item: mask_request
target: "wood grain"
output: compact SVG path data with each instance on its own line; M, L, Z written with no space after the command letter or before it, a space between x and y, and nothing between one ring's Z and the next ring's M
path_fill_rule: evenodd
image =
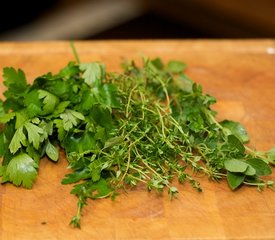
M56 165L46 159L42 160L38 178L32 190L17 188L9 184L0 186L0 239L123 239L262 239L275 239L275 193L268 189L260 193L254 188L244 187L235 192L230 191L225 181L218 183L209 182L205 177L200 179L204 191L198 194L188 184L178 186L180 193L178 199L170 201L168 195L159 196L154 193L147 193L143 185L121 195L114 201L108 199L89 202L89 206L85 209L81 230L71 228L68 224L76 209L76 198L69 194L71 186L61 186L60 181L67 171L64 155ZM217 98L218 102L214 108L219 111L218 119L227 118L241 122L246 126L251 137L251 145L265 151L275 145L275 74L274 69L275 55L269 53L271 48L275 49L275 40L227 41L110 41L76 42L76 47L82 61L104 61L109 70L119 71L119 64L124 58L140 60L143 55L151 57L159 56L165 60L176 59L185 61L188 65L187 73L194 80L202 84L205 91ZM49 71L56 72L74 58L68 42L32 42L30 43L0 43L0 68L11 66L24 69L30 82L38 75Z

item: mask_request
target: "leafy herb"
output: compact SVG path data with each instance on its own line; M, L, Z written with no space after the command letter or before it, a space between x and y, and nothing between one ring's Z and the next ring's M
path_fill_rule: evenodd
M177 195L178 189L172 185L173 179L177 179L180 183L188 182L198 191L202 190L196 178L196 173L203 174L216 181L226 177L230 188L234 190L244 184L256 186L261 190L264 186L272 188L273 182L260 177L272 174L269 164L274 164L275 159L274 148L267 152L259 152L243 145L250 140L244 128L240 123L227 120L218 123L210 106L216 102L215 98L203 92L201 86L195 83L184 74L185 64L178 61L171 61L166 65L159 59L143 59L143 66L139 67L133 62L124 62L124 73L106 72L103 63L80 63L77 56L78 63L71 62L56 75L49 73L35 79L32 85L28 85L23 71L5 67L3 75L7 89L4 93L6 99L0 102L0 121L3 125L0 134L0 153L3 158L0 172L2 183L10 182L17 186L31 188L36 178L40 159L45 155L54 162L58 161L59 155L58 145L65 151L71 172L64 177L62 184L74 184L71 193L78 197L77 214L72 219L71 224L76 227L80 227L80 220L83 207L87 204L87 200L110 197L114 199L120 190L135 186L140 183L146 184L148 191L155 190L162 193L166 188L171 198Z
M242 184L245 178L245 174L235 173L228 171L227 174L227 180L229 185L232 190L234 190Z
M225 129L227 129L238 138L239 138L240 141L244 143L248 143L249 141L249 137L244 127L244 126L237 122L226 120L225 120L220 123Z
M3 174L3 182L9 181L13 183L14 185L18 186L22 184L23 187L27 188L31 188L35 179L37 175L37 170L35 169L39 167L38 166L37 164L29 155L25 153L21 153L13 157L10 161L5 170Z

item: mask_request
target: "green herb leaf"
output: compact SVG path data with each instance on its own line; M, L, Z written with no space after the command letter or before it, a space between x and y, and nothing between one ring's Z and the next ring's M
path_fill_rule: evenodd
M15 129L17 129L23 126L24 126L24 125L29 119L29 117L26 111L22 110L24 111L16 112L15 115L16 113L16 118Z
M70 184L78 182L78 181L87 179L91 177L91 173L89 169L85 168L83 169L74 171L74 172L64 175L66 176L63 178L61 183L64 184Z
M194 82L187 76L183 73L180 73L178 77L174 79L176 83L178 87L179 86L183 91L191 93L192 91Z
M233 173L228 171L227 174L227 180L229 185L232 190L234 190L240 186L243 182L245 178L245 175L243 174L237 173Z
M57 160L58 162L59 157L59 153L57 148L52 144L51 143L49 140L47 144L46 143L46 148L45 150L48 157L52 160L56 162Z
M93 133L86 131L82 133L72 133L68 134L67 138L63 140L63 145L67 152L72 152L81 153L87 151L91 151L97 148L95 138Z
M8 90L3 94L7 97L16 97L16 96L24 94L24 93L27 89L28 85L27 86L26 78L24 73L20 68L17 72L14 68L10 67L7 67L3 69L3 73L4 85L8 87Z
M42 109L41 110L42 106L41 101L40 102L38 90L35 89L27 93L24 98L24 104L27 108L28 115L32 118L33 117L41 113Z
M249 142L249 137L246 130L243 125L238 122L231 121L227 120L223 120L225 121L220 122L221 125L231 131L231 133L237 137L241 142L245 143Z
M0 157L3 157L5 153L6 149L4 148L6 147L5 144L6 146L5 141L5 136L3 132L0 132Z
M255 168L250 165L248 165L248 167L246 171L244 173L245 175L249 176L253 176L257 173L256 172Z
M110 108L118 108L121 106L119 101L118 98L117 93L117 89L115 85L113 84L104 84L100 90L100 94L101 100L100 98L100 103L105 105Z
M101 177L102 166L102 162L98 159L93 160L89 165L89 167L91 174L91 175L93 182L97 182Z
M171 199L175 197L178 193L178 189L175 187L173 186L168 189L168 194L169 194Z
M81 120L85 120L85 117L80 113L73 110L66 109L64 113L60 114L60 117L63 121L63 126L65 131L69 131L72 127L77 125L80 119Z
M231 148L234 149L238 150L237 155L241 156L242 155L245 153L245 148L241 141L234 135L229 135L228 138L228 142Z
M13 154L15 154L22 145L25 146L26 146L26 137L23 131L23 126L21 126L21 127L17 129L9 145L10 152Z
M40 100L41 99L43 99L43 105L44 103L43 110L43 115L46 115L54 111L56 106L59 102L59 99L54 95L49 92L43 90L39 90L38 92Z
M44 134L44 130L34 124L30 122L26 122L24 126L27 131L28 137L28 141L33 145L35 149L38 149L40 144L41 135Z
M0 166L0 177L1 177L5 174L7 166L2 166L4 165Z
M62 145L62 143L63 142L66 132L64 128L63 120L59 119L55 119L53 122L57 130L58 134L58 139Z
M161 59L160 58L156 58L152 60L151 61L151 62L157 69L162 70L164 67L164 65Z
M180 73L184 70L186 66L183 62L177 61L169 61L167 65L169 71L171 71L173 73Z
M268 152L267 150L267 155L269 162L275 165L275 147L271 148Z
M271 168L267 163L262 160L258 158L251 158L247 160L246 163L253 167L256 171L256 174L259 176L266 176L271 174L272 173L272 169Z
M83 76L85 83L87 83L90 87L99 86L105 76L105 66L99 63L81 63L80 66L80 70L84 71Z
M224 161L224 165L225 169L231 172L243 173L247 170L248 166L249 165L245 162L241 160L235 159L228 159Z
M105 142L104 148L108 148L114 146L123 142L125 137L123 136L116 136L118 137L113 137L109 139Z
M4 178L13 183L14 185L18 186L22 184L23 187L27 188L31 188L36 178L37 174L36 168L38 168L38 166L36 162L30 157L26 153L22 153L12 158L8 165L4 174L5 176Z
M69 101L62 101L64 102L60 102L57 106L52 114L53 117L57 117L66 110L67 106L68 107L70 103Z
M64 78L68 79L75 76L76 75L78 75L79 71L79 66L74 63L75 62L69 62L67 66L60 70L59 74L57 74L61 77L66 77Z
M5 124L6 123L7 123L11 120L16 116L15 112L9 112L11 113L2 114L4 115L0 116L0 122Z
M103 196L108 196L113 190L105 179L101 178L100 180L96 182L91 185L91 190L95 191L97 193L92 196L93 199L100 198L105 197Z

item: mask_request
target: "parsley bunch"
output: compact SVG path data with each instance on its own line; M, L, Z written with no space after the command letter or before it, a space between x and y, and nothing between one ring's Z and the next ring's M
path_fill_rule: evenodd
M128 186L133 187L140 183L146 184L148 191L155 190L161 192L166 188L172 198L178 193L178 189L172 185L172 180L176 178L180 183L189 182L197 191L201 191L200 183L195 179L197 173L203 174L216 181L226 177L230 188L234 190L244 184L256 186L261 190L264 186L272 188L273 182L261 177L272 174L270 164L275 164L275 147L267 152L259 152L244 145L250 139L241 123L228 120L218 122L215 118L215 113L210 106L215 103L215 99L202 91L202 87L195 83L184 74L185 64L177 61L170 61L166 65L158 58L152 60L144 58L142 67L138 67L134 62L124 62L124 73L106 72L104 64L98 62L88 63L77 63L71 62L57 74L48 73L35 79L32 85L28 84L22 70L17 71L13 68L4 68L3 73L4 85L8 88L4 93L6 99L0 102L0 154L2 158L0 173L2 183L10 182L17 186L32 187L38 173L40 159L46 155L51 161L58 161L60 147L65 151L71 172L64 177L62 184L74 184L71 193L78 197L78 209L70 224L80 228L81 213L88 200L116 196L120 189L124 189Z

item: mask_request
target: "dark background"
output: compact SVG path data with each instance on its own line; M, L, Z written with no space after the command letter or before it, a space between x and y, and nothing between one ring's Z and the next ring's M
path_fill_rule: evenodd
M275 38L275 1L271 0L77 0L15 1L1 1L0 30L0 40L57 40L80 39L173 39L196 38Z

